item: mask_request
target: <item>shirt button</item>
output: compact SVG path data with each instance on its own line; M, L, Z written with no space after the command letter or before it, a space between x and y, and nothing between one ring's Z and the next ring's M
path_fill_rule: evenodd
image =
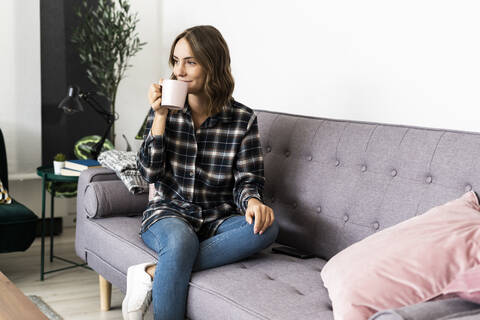
M195 173L194 172L193 170L189 172L189 176L192 177L193 177Z

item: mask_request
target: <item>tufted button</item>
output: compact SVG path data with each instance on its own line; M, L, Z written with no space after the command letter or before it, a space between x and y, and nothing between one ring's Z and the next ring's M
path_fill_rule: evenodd
M297 203L295 202L292 204L293 208L296 208L297 207Z
M380 226L378 222L374 222L372 225L375 230L378 230Z
M307 156L307 160L310 161L312 161L313 157L310 155L311 156Z
M338 160L336 160L335 165L337 168L340 164L340 161Z
M427 184L431 184L433 180L431 176L427 176L425 180L425 181Z
M286 157L289 157L290 156L290 152L288 151L286 151L285 154Z
M189 176L192 177L193 177L195 173L194 172L192 169L189 173Z
M367 170L367 166L365 165L363 165L361 169L362 172L366 172Z
M295 289L295 292L300 295L304 295L302 292L297 289Z
M275 202L275 197L273 196L272 195L271 200L272 203Z
M465 187L465 191L467 192L472 190L472 186L469 184L468 183Z
M391 172L391 176L394 177L397 175L397 170L393 169Z
M267 153L270 153L271 152L271 148L269 145L266 149Z
M316 209L317 213L321 213L322 210L320 206L319 205Z
M349 219L349 217L346 213L343 218L344 222L347 222Z

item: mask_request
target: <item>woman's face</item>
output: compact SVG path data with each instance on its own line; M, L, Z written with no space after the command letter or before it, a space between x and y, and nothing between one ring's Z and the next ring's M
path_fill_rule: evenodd
M186 38L181 38L176 44L174 50L173 57L174 61L173 68L173 72L177 79L188 83L188 93L199 93L203 92L206 74L194 56L191 50L189 43L184 39Z

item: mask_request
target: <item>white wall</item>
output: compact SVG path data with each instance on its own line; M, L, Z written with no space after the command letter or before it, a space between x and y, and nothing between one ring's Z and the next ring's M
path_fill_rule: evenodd
M5 137L8 159L9 170L11 179L24 178L31 178L35 176L35 168L39 166L41 161L41 90L40 83L41 79L40 68L40 24L39 1L29 0L27 5L22 1L9 0L0 2L0 38L2 43L0 53L0 127Z
M198 1L164 1L163 22L164 50L173 37L187 27L198 24L212 24L220 29L230 46L236 83L235 97L250 107L325 117L480 131L477 120L480 104L480 43L478 39L480 3L476 1L445 1L423 0L389 1L382 0L296 1L253 0L235 1L210 0Z
M115 123L116 139L116 148L122 150L126 149L125 140L121 137L124 133L132 147L136 150L140 145L142 141L135 141L134 138L140 128L149 109L147 94L147 90L151 83L157 82L162 73L162 54L161 41L164 37L162 33L163 32L162 1L140 0L130 1L131 5L131 12L137 12L140 20L136 27L142 42L147 42L147 45L129 61L134 66L127 71L126 76L120 84L117 95L116 109L120 117Z

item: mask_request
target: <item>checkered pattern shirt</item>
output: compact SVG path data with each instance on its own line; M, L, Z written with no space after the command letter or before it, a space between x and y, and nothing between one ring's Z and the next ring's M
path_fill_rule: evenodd
M177 217L186 221L199 236L208 237L214 235L219 225L230 216L244 214L247 207L248 200L253 197L262 200L264 181L264 169L263 156L259 136L256 116L251 109L233 100L231 105L220 112L206 119L199 128L195 130L188 102L183 110L175 113L169 112L166 122L166 128L163 135L153 136L150 131L154 117L153 109L149 114L144 135L144 139L137 156L137 165L141 174L148 183L155 183L156 193L143 214L141 233L145 231L155 222L165 217Z

